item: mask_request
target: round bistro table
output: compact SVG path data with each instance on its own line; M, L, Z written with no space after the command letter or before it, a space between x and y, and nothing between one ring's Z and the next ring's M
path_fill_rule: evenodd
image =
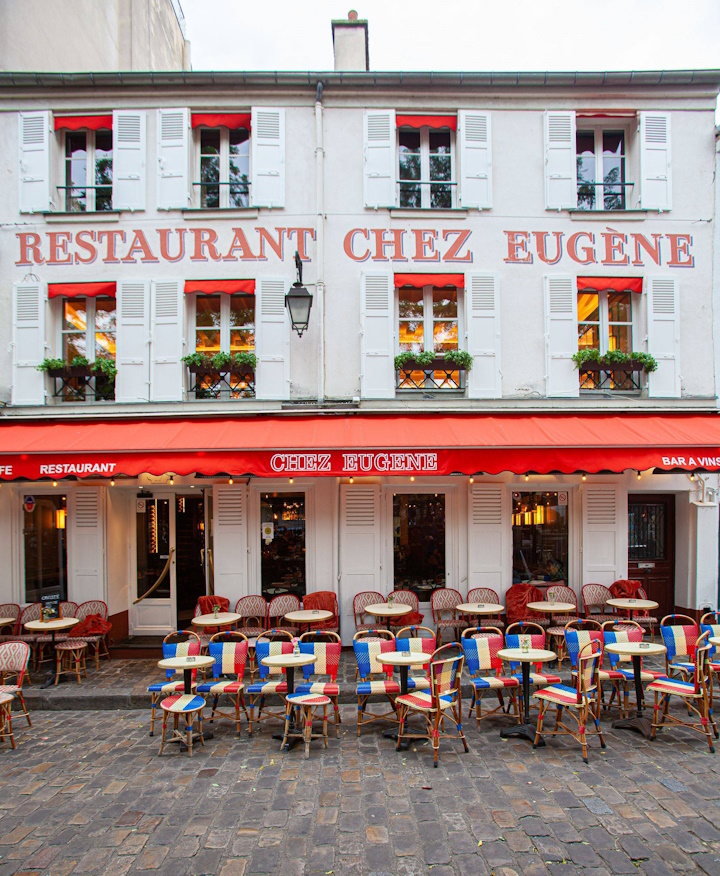
M643 716L642 697L641 661L643 656L656 656L667 652L666 646L657 643L639 642L625 642L623 643L610 643L605 645L605 649L613 654L628 655L632 657L637 709L635 717L615 720L611 725L613 729L631 729L641 733L648 739L651 735L653 723Z
M333 616L333 612L326 610L317 609L319 610L298 610L289 612L284 615L284 619L293 624L298 624L301 630L303 625L307 625L309 631L310 624L330 620Z
M527 652L520 648L506 648L498 651L498 656L503 660L510 662L521 662L523 685L524 719L523 723L503 729L500 734L502 738L524 738L534 743L536 734L536 726L531 724L528 719L530 708L530 667L532 663L546 662L555 659L557 653L547 650L530 648ZM540 748L546 744L542 735L537 743Z
M28 631L39 633L50 633L53 653L53 658L55 655L56 633L68 630L79 623L79 619L72 617L65 617L63 618L55 618L48 620L35 620L26 622L24 626ZM41 689L45 689L55 683L55 674L52 669L47 679L40 685ZM62 681L62 676L57 680Z
M527 603L527 608L537 612L549 614L551 619L555 613L560 613L577 612L577 605L566 602L553 602L547 600Z
M641 599L619 598L611 598L606 600L606 604L619 609L629 610L630 614L629 620L633 620L633 611L649 611L657 609L660 605L656 602L651 600Z
M497 603L463 603L455 606L456 612L463 615L478 616L501 614L505 611L505 606Z
M191 622L193 626L197 626L201 628L216 626L226 626L232 624L236 624L243 616L233 612L219 612L217 616L213 613L201 615L192 618Z
M387 603L381 603L369 605L364 608L364 611L374 616L386 619L386 628L390 630L390 619L402 616L409 613L413 610L411 606L406 605L403 603L393 603L392 605Z

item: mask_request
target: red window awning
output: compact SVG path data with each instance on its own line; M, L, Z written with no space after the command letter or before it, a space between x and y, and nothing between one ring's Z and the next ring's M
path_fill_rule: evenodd
M236 293L255 294L256 280L243 279L245 280L185 280L184 289L185 294L212 294L221 293L232 294Z
M72 131L83 130L94 130L107 129L112 130L113 124L113 115L68 116L54 116L55 130L68 130Z
M460 288L464 288L464 275L461 273L424 274L416 273L394 273L394 282L395 288L399 288L403 286L410 286L414 288L422 288L427 285L431 285L437 288L451 287Z
M0 479L135 476L141 473L189 475L246 474L261 477L300 475L327 476L463 475L536 472L540 474L660 469L720 471L720 414L437 414L346 414L311 415L257 415L76 420L0 421Z
M200 126L217 127L226 127L230 129L244 128L250 131L251 127L251 113L192 113L191 120L191 124L193 129Z
M454 115L404 115L398 114L396 117L396 127L408 127L415 128L428 127L432 129L445 128L449 128L454 131L457 129L457 117Z
M599 277L577 277L577 284L578 291L602 291L606 290L623 291L642 292L642 286L643 282L642 278L636 278Z
M103 296L116 297L116 282L107 282L71 283L62 283L48 284L48 295L50 299L58 297L66 297L70 298L81 297L96 297Z

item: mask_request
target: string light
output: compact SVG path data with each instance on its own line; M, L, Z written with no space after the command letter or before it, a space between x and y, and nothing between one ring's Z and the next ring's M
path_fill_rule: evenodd
M695 474L694 472L690 474L690 481L693 482L695 481Z
M524 478L525 482L528 482L529 480L529 474L525 474Z
M291 485L294 484L294 478L289 478L289 482Z
M228 481L228 482L231 486L234 482L234 480L231 476Z
M587 478L587 477L586 473L583 473L581 477L582 482L586 482Z
M472 484L473 484L475 480L474 476L471 476L469 479L469 483Z
M636 478L638 480L642 479L641 478L641 472L639 471L637 471Z
M111 487L114 487L115 485L115 480L113 479L111 479L110 483Z
M410 478L411 482L414 482L415 480L415 476L411 476Z
M53 481L53 487L57 487L58 485L57 481Z
M172 486L174 486L174 475L171 475L170 477L169 484Z

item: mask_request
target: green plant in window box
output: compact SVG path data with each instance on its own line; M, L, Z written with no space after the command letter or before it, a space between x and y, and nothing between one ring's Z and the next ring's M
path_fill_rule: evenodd
M211 358L210 363L213 368L219 371L228 369L232 362L232 358L231 354L224 352L218 352Z
M37 367L38 371L44 372L63 371L66 366L65 360L61 358L45 358Z
M117 370L114 359L106 357L100 357L93 363L93 370L96 376L100 376L109 381L114 381L117 375Z
M572 358L578 370L600 370L606 367L609 371L615 366L620 366L621 371L623 366L627 366L628 370L636 370L650 373L657 370L658 364L654 357L647 353L634 351L629 354L619 350L612 350L605 354L594 348L588 348L577 351ZM590 369L585 366L597 366Z
M257 359L255 354L251 352L240 352L233 355L233 364L237 367L246 369L255 370L257 363Z
M196 352L182 357L182 361L189 366L192 366L202 368L211 368L211 358L202 353Z
M446 362L450 362L455 365L460 369L467 371L471 370L473 362L473 358L471 354L463 350L450 350L445 352L444 357Z
M431 368L439 359L451 363L459 369L470 370L473 362L473 356L466 351L458 350L450 350L442 354L428 351L419 353L415 353L407 351L399 353L394 359L395 370L400 370L415 367L422 369Z

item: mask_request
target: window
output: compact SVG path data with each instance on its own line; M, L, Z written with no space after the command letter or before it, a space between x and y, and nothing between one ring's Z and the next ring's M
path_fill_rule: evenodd
M418 129L407 127L400 127L398 131L399 185L399 207L415 209L422 208L449 209L454 206L453 181L454 156L453 147L453 136L451 130L446 128L432 129L426 126Z
M211 358L219 353L227 353L233 356L239 353L253 353L255 349L255 296L250 294L222 294L196 295L195 320L195 352ZM218 370L195 374L196 380L192 390L197 398L218 398L223 397L240 398L254 395L254 376L251 368L234 367L231 362L222 375Z
M250 142L250 131L245 128L229 129L223 126L215 128L203 127L199 129L199 181L199 206L203 208L239 208L249 206Z
M112 211L113 175L113 136L111 130L81 130L65 132L65 172L64 176L65 210L70 212Z
M608 130L600 128L580 129L583 120L579 119L576 137L577 188L577 208L585 210L625 210L626 204L626 182L626 161L625 132L621 130Z
M400 369L398 388L422 389L426 388L447 389L461 389L460 372L454 367L444 368L441 361L445 352L458 349L458 288L436 288L431 285L420 288L403 287L398 290L398 329L399 353L435 353L438 357L431 368L413 368L411 362L407 369Z
M422 601L429 601L432 590L446 586L446 515L444 494L411 494L393 494L393 582L395 590L410 590Z
M568 492L513 492L513 583L537 580L558 583L568 581Z
M87 359L91 365L101 359L116 362L116 299L108 296L76 297L62 299L63 316L61 329L62 343L62 357L69 366L79 357ZM60 397L65 401L86 401L88 387L96 400L114 400L114 379L93 370L90 376L63 378Z
M616 350L628 354L633 351L633 328L632 324L633 306L633 293L628 290L619 291L611 289L599 291L585 290L578 292L578 347L580 351L587 349L598 349L602 355ZM626 390L639 388L630 373L622 370L617 370L606 373L602 371L585 371L581 368L581 389L603 389Z

